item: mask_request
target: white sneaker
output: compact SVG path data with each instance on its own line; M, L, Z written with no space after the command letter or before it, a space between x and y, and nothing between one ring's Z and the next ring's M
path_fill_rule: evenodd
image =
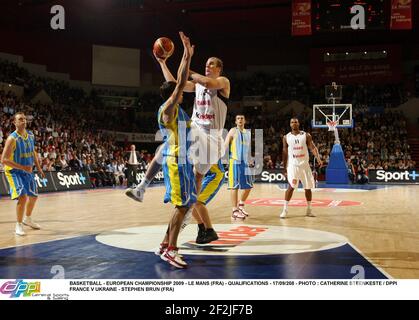
M242 221L246 219L246 215L242 213L242 211L238 209L237 209L232 212L232 214L231 219L235 221L238 220Z
M306 212L306 216L309 217L316 217L316 215L312 213L312 209L311 208L307 208Z
M241 213L245 215L247 218L249 215L249 213L244 210L244 204L243 206L239 205L238 209L239 209Z
M162 260L166 261L171 264L171 265L181 269L187 267L187 263L180 257L177 250L173 250L166 249L162 255L160 256Z
M167 248L167 244L160 244L158 249L156 249L154 253L156 254L154 255L161 256Z
M129 188L125 190L125 195L136 201L141 202L143 202L144 195L145 191L145 188L133 189L135 188Z
M23 224L28 226L32 228L33 229L37 229L37 230L41 229L41 226L37 223L33 221L31 217L25 216L23 220Z
M284 209L280 215L281 220L282 219L285 219L288 213L288 212L289 211Z
M15 234L21 236L25 236L26 234L24 230L23 229L23 224L21 223L16 223L15 232Z

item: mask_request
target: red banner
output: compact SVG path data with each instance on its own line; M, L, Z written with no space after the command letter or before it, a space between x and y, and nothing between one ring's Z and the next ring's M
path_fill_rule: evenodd
M312 34L311 17L311 1L305 0L293 0L292 5L292 36L299 36L310 35Z
M392 0L391 15L391 22L390 26L391 30L408 30L412 29L412 0Z

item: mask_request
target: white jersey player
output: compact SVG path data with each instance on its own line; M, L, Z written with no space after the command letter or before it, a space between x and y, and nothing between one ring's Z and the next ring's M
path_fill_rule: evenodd
M228 99L221 94L219 90L215 89L209 89L199 83L195 83L195 99L192 117L192 134L196 134L193 140L196 140L195 149L192 145L192 152L197 154L192 155L197 173L204 175L208 172L211 166L217 163L220 158L224 155L223 138L223 133L227 112L227 103Z
M289 186L285 194L285 204L282 212L279 218L286 218L288 211L288 204L292 197L294 189L298 187L300 180L305 190L305 194L307 202L307 208L306 215L312 217L316 217L312 212L311 204L312 198L312 193L311 189L315 187L314 178L309 163L309 154L308 149L310 149L318 161L319 165L322 166L322 162L317 149L313 142L312 138L310 134L299 130L299 122L297 118L293 118L290 120L291 132L283 137L283 160Z
M205 76L197 73L190 70L190 77L192 81L188 81L184 89L185 92L195 92L195 101L192 117L191 132L193 141L199 142L192 144L190 152L195 169L198 198L193 214L198 223L199 231L197 239L197 243L207 243L218 239L218 237L213 229L205 203L199 196L201 189L203 178L210 168L218 166L218 161L224 154L225 150L222 135L226 119L227 109L227 101L230 95L230 81L225 77L221 75L223 68L223 63L221 59L212 57L207 60L205 67ZM155 157L149 167L144 178L136 189L126 189L126 195L140 202L143 200L144 192L160 168L158 160L161 156L161 152L157 152ZM166 64L166 59L162 59L155 56L159 63L166 81L176 81Z
M195 92L195 99L192 118L192 123L191 131L199 136L198 143L191 147L199 152L198 157L193 160L195 166L196 184L198 199L193 212L193 216L197 220L199 230L197 239L197 243L207 243L219 239L213 228L205 203L200 197L202 182L205 175L213 166L217 166L218 160L224 155L224 142L222 137L222 133L225 123L227 111L227 101L230 95L230 81L225 77L221 75L223 70L223 63L221 59L212 57L207 60L205 67L205 76L190 70L190 78L193 80L187 84L184 91L188 91Z

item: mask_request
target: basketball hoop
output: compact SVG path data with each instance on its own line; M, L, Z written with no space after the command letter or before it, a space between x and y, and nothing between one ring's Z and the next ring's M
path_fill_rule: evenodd
M328 120L327 125L329 129L328 131L335 131L337 125L337 121L329 121Z

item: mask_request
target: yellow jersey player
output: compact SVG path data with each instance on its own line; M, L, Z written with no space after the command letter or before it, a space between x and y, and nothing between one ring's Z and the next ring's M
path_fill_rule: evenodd
M187 138L191 128L191 121L189 117L186 113L178 104L182 102L183 94L183 90L188 77L190 63L194 49L189 40L181 31L180 36L184 46L184 54L178 72L178 82L166 82L160 87L161 95L165 101L158 111L158 123L164 139L162 154L163 158L162 164L166 191L164 198L165 203L170 202L175 206L175 210L169 224L168 229L160 246L161 253L160 258L178 268L184 268L188 265L178 253L177 240L183 220L190 207L196 203L196 186L192 163L188 160L188 151L190 146L190 142Z
M5 168L5 173L10 189L10 195L13 200L18 200L16 209L17 219L15 230L16 235L23 236L27 233L22 229L24 224L34 229L40 229L40 225L32 220L32 213L36 203L38 195L38 188L32 171L35 163L40 175L45 179L45 175L41 168L35 148L35 139L32 132L26 130L27 124L25 113L19 112L14 115L14 123L16 130L10 135L6 141L1 160Z
M245 116L242 114L238 114L235 119L236 127L231 129L225 140L225 144L229 151L228 189L231 190L232 214L232 220L243 220L249 215L244 209L244 205L253 187L253 177L250 166L249 160L251 144L251 131L246 129L245 128ZM243 190L240 199L240 203L238 200L238 190Z

